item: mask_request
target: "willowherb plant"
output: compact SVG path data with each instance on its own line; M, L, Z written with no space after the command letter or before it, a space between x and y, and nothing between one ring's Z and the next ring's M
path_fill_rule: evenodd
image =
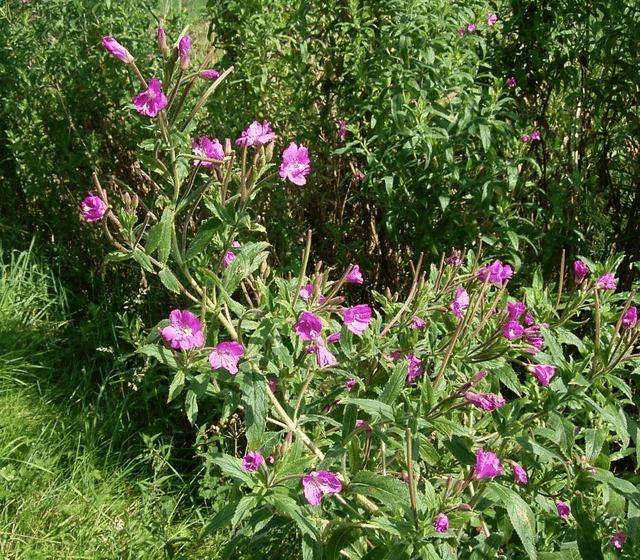
M229 415L236 411L244 420L246 446L234 456L205 449L201 459L236 484L226 508L216 513L203 530L204 536L229 525L237 529L224 554L229 557L236 546L291 522L300 534L305 558L415 558L465 558L478 548L489 558L499 553L511 557L561 549L602 558L602 544L630 549L636 545L636 526L625 521L640 512L640 494L632 482L611 473L611 463L639 455L630 384L639 362L634 350L639 331L633 294L616 294L614 272L620 259L601 265L577 262L571 280L561 277L553 293L536 273L532 286L509 293L509 280L518 273L501 261L483 264L480 250L454 253L423 271L421 261L414 267L412 288L402 301L397 295L370 293L374 305L348 301L343 289L347 283L366 288L366 280L354 264L337 276L320 262L308 275L311 235L306 238L298 278L275 275L268 266L268 245L259 240L263 229L250 207L258 189L277 188L276 177L313 189L310 155L293 141L284 151L280 169L271 173L273 153L278 140L270 122L255 120L235 141L212 139L193 129L196 114L232 68L220 73L207 69L211 56L192 72L191 42L183 37L172 50L162 29L158 36L165 61L163 78L146 81L131 54L111 38L102 44L135 71L145 91L132 101L139 114L151 119L154 138L143 144L139 162L149 190L140 194L114 180L124 193L111 202L97 175L83 207L87 221L101 220L105 233L117 248L111 259L132 259L159 279L180 301L138 351L161 361L172 372L168 400L183 398L188 421L196 424L202 403L218 398ZM199 93L204 77L215 81ZM188 94L196 93L196 104L188 104Z

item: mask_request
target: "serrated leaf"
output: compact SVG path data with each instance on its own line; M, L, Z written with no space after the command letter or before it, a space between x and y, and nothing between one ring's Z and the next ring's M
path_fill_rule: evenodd
M379 401L386 404L391 405L394 403L404 387L406 383L409 362L405 360L398 365L385 385L383 390L379 397Z
M213 519L204 527L201 533L201 538L207 537L222 528L230 525L237 508L240 500L233 502L221 510L217 512Z
M278 510L295 521L302 533L307 535L316 540L319 539L319 535L315 527L310 521L297 502L290 497L282 494L272 492L264 498Z
M174 369L180 369L171 351L164 346L156 344L149 344L138 349L137 352L153 357L162 363Z
M467 443L462 438L455 436L451 439L442 441L443 445L450 451L459 462L465 465L476 465L476 456L471 451Z
M165 267L157 273L163 285L172 292L176 293L180 293L180 286L175 276L169 269Z
M135 249L133 252L133 257L140 266L145 270L149 272L153 273L154 271L153 267L149 258L144 252L139 249Z
M582 558L588 558L591 560L604 560L604 558L596 524L587 511L584 504L582 496L576 496L571 503L571 512L577 524L577 544Z
M411 511L411 505L408 485L401 481L390 476L384 476L368 471L360 471L351 481L349 488L353 492L373 497L382 503L393 508L401 508L406 511Z
M490 485L490 491L496 494L506 509L512 524L521 541L523 546L529 557L533 560L537 560L537 551L535 545L535 536L536 532L534 515L527 503L522 499L518 493L506 487L496 484Z
M368 399L346 398L341 401L342 404L353 404L371 415L376 420L380 418L393 421L394 417L394 413L393 408L389 405L381 402Z
M186 375L185 377L185 371L181 370L175 374L169 389L169 393L167 402L170 402L181 393L182 389L184 388Z
M197 419L198 407L197 397L196 393L192 389L188 389L185 398L185 407L188 420L193 425Z
M256 370L252 369L238 377L242 394L242 401L245 407L245 419L247 443L250 449L254 449L259 446L266 427L267 406L266 387L264 376Z
M585 452L587 456L587 461L591 462L597 458L601 450L604 443L606 434L603 429L596 429L590 428L585 430Z
M254 483L253 479L250 473L241 468L241 460L222 453L213 453L213 452L206 455L207 459L219 466L222 472L226 476L230 476L252 487Z
M222 227L222 223L218 217L212 217L201 225L196 235L191 242L185 256L185 261L189 260L201 253L208 245L216 234Z

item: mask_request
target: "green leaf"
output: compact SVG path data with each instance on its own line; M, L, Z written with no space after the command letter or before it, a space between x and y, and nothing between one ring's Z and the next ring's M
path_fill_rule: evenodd
M577 538L578 548L582 557L592 560L604 560L600 540L598 537L598 529L590 514L586 510L583 499L581 495L577 495L571 502L571 512L577 523Z
M180 286L175 276L169 269L165 267L157 273L163 285L172 292L176 293L180 293Z
M522 499L518 493L506 487L497 484L493 484L487 488L496 495L506 508L512 524L521 541L523 546L529 557L533 560L537 560L537 551L535 545L535 534L536 532L534 515L527 503Z
M278 510L295 521L302 533L307 535L317 541L320 537L314 525L312 524L307 515L302 509L299 504L290 497L276 492L271 492L264 498Z
M184 387L185 383L185 373L182 369L176 373L172 382L169 389L169 393L167 402L171 402L174 398L178 396Z
M488 126L480 124L479 126L479 130L483 148L486 153L491 146L491 132ZM517 246L516 249L517 251Z
M140 266L145 270L149 272L153 273L154 271L153 267L149 258L144 252L139 249L135 249L133 252L133 257Z
M401 481L393 477L380 475L369 471L360 471L350 482L349 489L353 492L373 497L385 505L395 508L401 508L406 511L411 511L409 491L408 485Z
M203 223L198 230L197 234L193 239L185 255L185 262L200 254L208 245L216 234L222 227L222 223L220 219L216 217L213 217Z
M467 443L462 438L455 436L450 440L444 440L442 443L454 456L459 462L465 465L475 465L477 457L471 451Z
M247 443L250 449L254 449L258 447L266 427L267 406L266 387L264 376L256 370L252 369L238 377L242 394L242 398L245 408L245 418Z
M240 500L233 502L221 510L217 512L213 519L204 527L201 533L201 538L207 537L222 528L230 525L235 514Z
M636 486L627 480L615 477L611 472L602 469L596 468L596 472L592 476L599 481L608 485L613 491L627 499L628 501L633 503L635 507L640 509L640 492Z
M379 398L379 402L391 405L394 403L404 387L406 383L409 361L403 360L401 364L396 367L390 378L387 382Z
M597 458L601 450L604 443L606 434L604 430L590 428L585 430L585 451L587 456L587 460L591 462Z
M198 407L197 397L196 392L191 389L188 389L185 398L185 406L186 412L189 422L193 425L197 419Z
M160 233L160 237L158 249L158 256L160 261L164 264L166 263L170 254L173 222L173 212L168 206L163 212L160 224L161 228Z
M241 468L241 460L222 453L217 453L211 452L206 455L207 459L220 467L225 476L230 476L252 487L254 486L254 481L250 473Z
M347 398L341 400L341 404L353 404L374 417L374 420L381 418L385 420L394 420L394 413L393 408L389 405L381 402L368 399Z
M155 358L162 363L173 369L180 369L171 351L162 345L156 344L150 344L142 347L137 350L138 353L142 353Z

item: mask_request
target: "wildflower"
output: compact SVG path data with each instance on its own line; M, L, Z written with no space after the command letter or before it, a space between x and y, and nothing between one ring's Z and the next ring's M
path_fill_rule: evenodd
M467 31L470 33L472 33L476 28L476 27L475 23L471 22L470 22L467 27Z
M141 93L134 97L133 103L139 113L146 116L153 118L168 105L168 99L162 92L161 82L154 78L149 81L149 89L146 91Z
M365 304L361 304L352 307L345 310L341 310L341 314L343 315L345 325L350 331L357 335L362 335L370 322L372 311L369 305Z
M523 467L516 462L512 462L511 464L514 476L515 482L522 484L528 484L528 477L527 473Z
M626 330L630 329L634 327L637 321L637 309L634 305L625 312L621 320L621 327Z
M210 140L207 136L202 136L199 140L192 143L192 149L195 155L206 158L219 160L219 162L204 161L196 160L192 161L194 166L200 164L204 167L209 168L213 166L220 166L225 157L224 150L218 139Z
M412 320L411 328L414 329L424 328L426 325L426 321L423 319L419 317L413 317Z
M556 366L552 365L530 365L530 363L527 367L532 374L538 379L543 386L547 386L555 374Z
M271 131L270 122L265 121L262 125L255 120L248 128L248 129L242 132L241 137L236 140L235 143L241 146L252 146L259 147L275 139L275 134Z
M269 388L273 394L276 391L277 387L280 382L280 380L274 378L272 379L268 379L267 383L268 383Z
M200 72L199 75L200 78L208 80L214 80L218 78L220 74L217 70L213 69L207 69Z
M464 395L467 401L480 408L486 411L492 411L506 404L506 400L498 395L492 394L479 394L468 392Z
M350 392L357 382L355 378L350 378L346 380L344 384L348 392Z
M461 318L465 317L464 316L464 312L469 304L469 296L466 290L462 288L458 287L456 294L451 304L451 307L453 314Z
M436 532L442 533L446 533L449 528L449 520L447 514L439 513L436 517L433 523L434 528Z
M490 26L494 25L497 21L497 15L493 13L489 13L487 19L487 25Z
M240 343L233 341L219 343L210 355L208 359L213 370L223 368L231 374L235 375L238 371L238 364L240 357L244 352L244 348Z
M610 544L616 548L621 549L623 544L627 539L625 534L622 530L621 532L619 532L610 539Z
M111 37L104 37L102 41L102 46L111 54L117 58L128 64L135 62L133 57L126 48L121 45L118 41Z
M532 316L531 312L527 311L525 315L525 319L524 321L526 326L530 326L533 325L534 321L533 314Z
M518 302L514 304L510 303L507 303L508 315L508 319L511 321L515 320L526 311L526 307L524 302Z
M596 284L596 288L607 290L615 290L616 288L617 281L614 276L614 275L610 273L606 273L599 278Z
M264 463L264 458L258 451L254 451L244 455L241 467L247 471L254 472L258 470L259 466Z
M356 429L359 428L368 426L368 421L363 419L357 419L355 425ZM367 432L372 432L372 428L368 427L366 429Z
M477 480L496 476L502 473L503 469L500 464L500 462L496 454L492 452L484 452L482 447L477 450L477 459L473 478Z
M512 77L508 79L507 84L509 88L512 88L516 86L517 84L516 79Z
M402 352L400 350L396 350L398 351L395 351L388 355L391 360L395 360L402 356Z
M338 134L343 140L345 137L347 132L346 127L346 121L340 119L339 124L339 129Z
M555 503L558 513L559 516L563 519L567 519L570 513L570 507L566 504L560 501L556 501Z
M360 273L359 265L353 265L350 270L346 277L346 282L349 283L363 284L363 277L361 271Z
M306 300L310 299L311 296L313 292L314 286L310 283L300 288L299 292L299 296L303 299Z
M184 36L180 39L178 48L180 61L180 69L184 71L188 70L190 58L190 50L191 40L190 36Z
M421 365L421 360L417 358L414 354L409 354L404 358L410 361L407 378L407 382L411 383L415 381L415 378L419 376L423 373L423 369Z
M314 339L315 346L316 358L319 368L331 366L337 363L337 359L335 357L326 347L324 342L320 336L319 336Z
M235 253L231 252L233 251L229 251L227 252L226 252L223 258L223 264L225 268L228 268L233 261L236 257ZM242 245L237 241L232 242L232 247L239 247Z
M316 506L320 505L323 494L332 493L338 493L342 490L342 486L336 474L325 471L314 471L302 479L304 496L311 505Z
M506 323L503 329L503 336L509 340L513 340L520 337L524 334L525 330L521 324L516 321L510 321Z
M169 50L167 42L167 38L166 33L163 28L159 28L157 32L157 38L158 46L165 56L169 54Z
M170 325L162 329L161 334L164 340L168 342L172 348L184 350L202 346L204 343L204 336L201 324L198 318L188 310L182 311L176 309L171 312L169 317L171 322Z
M364 178L364 174L359 171L357 173L356 171L355 177L357 181L362 181Z
M462 264L461 252L460 250L452 249L452 253L451 256L446 259L446 264L452 266L458 266Z
M479 269L476 274L480 280L484 282L488 280L490 282L497 285L502 285L503 281L511 278L513 274L512 268L508 265L503 265L502 261L496 260L491 266L487 267L486 266Z
M304 311L296 326L296 334L303 340L308 341L315 340L322 330L322 322L317 316L312 313Z
M574 277L577 284L580 284L585 278L589 271L588 267L582 261L578 260L574 262Z
M459 36L462 37L465 33L465 28L459 28L457 31Z
M308 175L310 171L310 162L307 148L302 146L298 147L296 143L292 142L283 152L283 159L279 173L282 179L288 179L293 183L300 186L306 183L305 175Z
M542 347L544 342L544 338L540 336L541 329L539 325L532 325L524 329L523 340L529 347L525 350L529 353L533 355L537 354Z
M526 134L522 136L522 142L526 144L530 142L531 140L531 136L527 134Z
M341 335L340 331L339 331L332 334L328 337L327 338L327 343L334 343L340 340L341 336Z
M88 195L82 202L81 206L85 220L88 222L98 221L104 217L108 210L106 205L101 198L95 195L90 191L88 191Z
M541 139L541 135L539 130L535 130L531 135L530 137L532 141Z

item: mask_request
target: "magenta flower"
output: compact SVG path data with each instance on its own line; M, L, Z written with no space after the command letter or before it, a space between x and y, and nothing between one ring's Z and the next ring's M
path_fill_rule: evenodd
M487 19L487 25L490 26L494 25L497 21L497 15L493 13L489 13Z
M170 325L162 329L161 335L170 345L174 349L188 350L192 348L199 347L204 344L204 336L200 321L188 310L182 311L176 309L171 312L169 317L171 322Z
M522 142L526 144L530 142L531 140L531 136L527 134L526 134L522 136Z
M516 321L508 321L503 328L503 336L509 340L513 340L521 337L525 333L525 329L521 324Z
M300 336L301 339L307 341L311 341L316 339L322 330L322 322L317 316L312 313L304 311L296 326L296 335Z
M506 400L498 395L492 394L479 394L468 392L464 394L466 400L477 407L487 411L492 411L506 404Z
M276 390L278 385L280 382L280 380L274 378L272 379L268 379L267 383L268 383L269 388L273 394Z
M244 352L244 347L239 343L235 341L229 342L220 342L209 356L209 361L211 366L214 370L222 368L226 369L230 374L235 375L238 371L238 364L240 357Z
M226 252L223 258L223 264L225 268L228 268L233 261L236 257L235 253L231 252L233 251L229 251L227 252ZM232 242L232 247L239 247L242 245L237 241Z
M372 311L369 305L365 304L360 304L347 309L340 310L343 316L345 325L350 331L357 335L362 335L364 331L367 327L371 319Z
M199 140L192 143L192 150L196 156L219 160L219 162L217 162L194 160L192 165L197 165L201 163L203 167L209 168L213 166L219 167L224 159L225 156L223 147L220 143L218 139L210 140L207 136L202 136Z
M407 382L411 383L415 381L415 378L419 376L423 373L423 369L421 365L421 360L417 358L414 354L409 354L404 358L410 361L407 378Z
M508 319L511 321L515 320L526 311L526 307L524 302L518 302L514 304L510 303L507 303L508 315Z
M363 284L363 277L361 271L360 273L359 265L353 265L350 270L346 277L345 282L350 283Z
M241 137L235 141L237 145L244 146L252 146L259 147L275 139L275 134L271 131L270 122L265 121L262 125L255 120L248 128L248 129L242 132Z
M465 317L464 316L464 312L469 304L469 296L466 290L462 288L458 287L456 294L451 304L451 307L453 314L461 318Z
M459 36L462 37L465 33L466 32L465 28L459 28L457 31Z
M452 266L458 266L462 264L461 251L456 249L452 249L452 253L451 256L446 259L446 264Z
M107 212L107 207L101 198L95 195L90 190L87 196L81 204L84 217L87 222L92 222L97 221L103 218Z
M168 99L163 93L161 83L156 79L154 78L149 81L149 89L146 91L139 94L133 98L133 103L138 113L153 118L168 105Z
M350 392L357 382L355 378L350 378L346 380L344 384L348 392Z
M633 328L637 322L637 309L634 305L625 312L621 320L621 327L626 330Z
M344 120L340 120L339 123L339 129L338 134L340 138L344 139L345 137L347 132L346 127L346 123Z
M364 178L364 174L359 171L357 171L355 175L356 180L358 181L362 181Z
M111 54L117 58L128 64L133 63L134 59L127 49L124 47L113 38L111 37L104 37L102 41L102 46Z
M510 79L509 77L507 84L509 88L512 88L516 86L517 84L515 78L511 77Z
M317 336L314 340L316 356L317 363L320 368L334 365L337 363L337 359L335 357L326 347L324 342L320 336Z
M502 261L496 260L491 266L479 268L476 273L479 279L484 282L488 280L491 283L498 285L502 285L503 281L511 278L513 274L512 268L508 265L503 265Z
M543 336L539 336L541 332L541 329L539 325L532 325L524 329L523 341L527 344L527 352L533 355L537 354L542 347L544 340Z
M566 504L565 503L560 501L556 501L555 503L558 513L559 516L563 519L567 519L570 513L570 507Z
M328 337L327 338L327 343L334 343L339 341L341 337L341 335L340 331L337 332L332 334Z
M589 270L586 264L579 260L574 262L574 277L577 284L581 283L589 272Z
M467 31L470 33L472 33L476 28L476 24L472 22L470 22L467 27Z
M426 326L426 322L423 318L417 317L412 317L411 329L416 329L423 328Z
M325 471L314 471L302 479L304 496L311 505L316 506L320 506L323 494L334 493L338 493L342 490L342 486L336 474Z
M242 465L241 466L244 470L252 472L256 472L260 465L264 464L264 458L258 451L254 451L247 454L243 457Z
M514 476L515 482L522 484L528 484L528 476L526 471L520 464L513 462L511 464Z
M621 532L619 532L610 539L610 544L616 548L621 549L623 544L627 539L625 534L622 530Z
M313 291L314 287L313 284L310 283L300 288L299 293L299 295L302 299L307 300L312 296Z
M207 69L200 72L199 75L200 78L208 80L214 80L218 78L220 74L217 70L213 69Z
M477 459L473 478L477 480L484 478L493 477L499 475L503 472L503 468L501 467L500 462L496 454L492 452L484 452L482 447L477 450Z
M367 427L365 431L370 432L372 432L372 428L368 427L368 421L363 419L357 419L355 425L356 428Z
M599 278L596 284L596 288L607 290L616 290L617 281L614 276L614 275L610 273L606 273Z
M298 147L296 143L292 142L283 152L283 159L279 173L281 178L290 180L293 183L300 186L306 184L306 179L305 175L308 175L310 171L310 163L307 147Z
M185 71L189 68L191 39L190 36L185 36L180 39L178 49L180 61L180 69Z
M442 533L446 533L449 528L449 520L447 515L443 513L439 513L436 517L433 523L434 528L436 532Z
M538 379L543 386L547 386L555 374L556 366L552 365L533 365L529 364L527 367L532 374Z
M531 135L531 139L532 141L539 140L541 139L541 135L539 130L535 130Z

